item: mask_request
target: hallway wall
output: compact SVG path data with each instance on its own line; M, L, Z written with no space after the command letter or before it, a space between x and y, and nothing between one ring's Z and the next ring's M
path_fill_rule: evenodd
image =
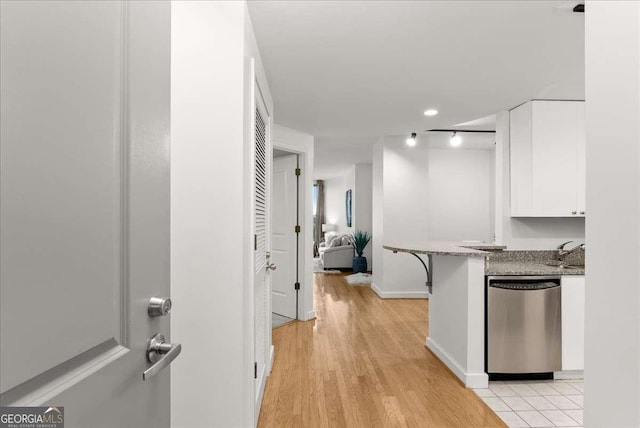
M252 127L250 119L255 115L254 85L257 80L268 109L273 113L273 104L246 8L246 2L191 2L173 1L172 5L171 138L171 290L174 307L171 313L171 340L183 344L183 353L171 364L171 425L176 427L227 426L253 426L256 421L256 382L253 375L254 360L254 309L252 304L254 293L253 269L252 200Z

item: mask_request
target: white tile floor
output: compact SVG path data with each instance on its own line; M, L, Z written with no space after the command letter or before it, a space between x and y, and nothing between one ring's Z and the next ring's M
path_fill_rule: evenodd
M522 381L490 382L488 389L474 389L475 393L510 427L514 428L525 427L582 427L583 419L583 380L549 380L547 381Z

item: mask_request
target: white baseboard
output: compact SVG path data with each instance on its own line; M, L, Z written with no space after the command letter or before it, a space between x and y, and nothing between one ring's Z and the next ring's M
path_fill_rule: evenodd
M561 379L565 380L578 379L584 379L584 371L582 370L566 370L562 371L554 372L554 379Z
M260 376L259 381L259 385L258 394L256 398L255 405L255 420L257 421L259 416L262 402L266 385L267 377L269 373L265 368Z
M311 320L316 318L316 314L315 311L309 311L305 320L306 321Z
M425 291L385 292L380 289L374 282L371 285L372 290L382 299L400 298L415 299L428 299L428 293L425 289Z
M460 379L467 388L488 388L489 379L487 374L483 372L479 373L466 373L462 367L436 343L429 337L427 337L426 346Z
M255 404L255 420L257 421L260 413L261 405L263 400L264 392L266 387L267 377L270 375L273 365L275 353L275 347L271 344L270 350L270 354L269 361L267 361L265 369L261 375L259 381L260 381L258 393Z
M270 356L268 364L267 376L269 376L272 370L273 365L274 361L275 349L274 345L271 345L270 350Z

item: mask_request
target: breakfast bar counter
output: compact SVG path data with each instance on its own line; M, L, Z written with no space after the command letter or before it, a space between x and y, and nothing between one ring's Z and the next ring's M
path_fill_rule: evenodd
M425 267L427 280L427 286L430 290L429 299L429 325L426 346L469 388L488 388L488 378L484 366L484 300L485 258L491 253L487 251L503 249L503 246L479 243L434 241L423 242L385 243L382 247L388 251L410 253L420 259Z

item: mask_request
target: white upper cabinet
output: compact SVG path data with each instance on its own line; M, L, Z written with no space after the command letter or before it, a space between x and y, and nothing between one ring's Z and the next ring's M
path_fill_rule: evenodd
M585 119L584 101L536 101L525 103L510 111L510 157L511 179L511 217L580 217L585 215Z

